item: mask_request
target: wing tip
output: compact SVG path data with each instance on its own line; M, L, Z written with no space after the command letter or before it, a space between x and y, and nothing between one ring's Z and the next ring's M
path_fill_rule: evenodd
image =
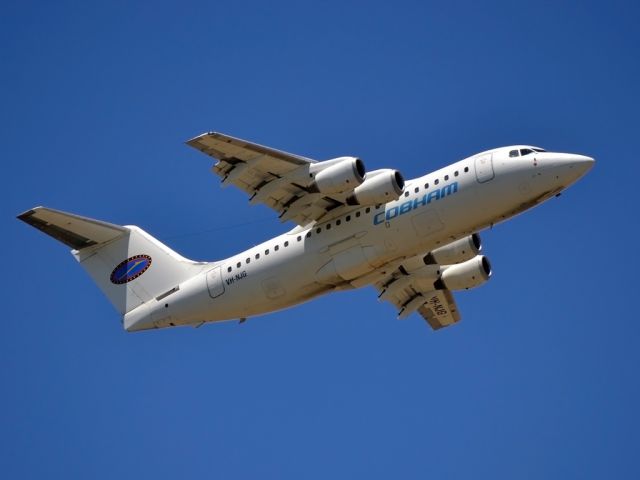
M207 131L203 133L191 138L186 141L185 140L185 144L192 146L194 146L194 144L197 144L199 140L203 138L203 137L212 136L216 137L222 135L218 132L212 131Z
M45 208L41 206L37 206L17 215L16 218L23 221L28 223L27 220L28 218L37 213L37 211L42 209Z

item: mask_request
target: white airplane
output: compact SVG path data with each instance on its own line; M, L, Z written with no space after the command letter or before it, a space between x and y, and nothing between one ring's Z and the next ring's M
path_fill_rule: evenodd
M123 317L123 327L128 331L143 330L247 318L284 309L333 291L374 285L380 298L397 306L399 319L418 312L434 330L454 324L461 318L451 292L479 286L488 280L492 272L488 259L480 254L481 244L477 232L529 209L554 196L583 176L595 164L592 158L581 155L549 152L537 147L518 145L482 152L406 183L398 170L384 169L367 172L362 161L354 157L342 157L320 162L218 133L205 133L186 143L217 160L211 170L227 185L232 184L248 193L251 204L262 203L277 211L281 221L292 221L298 225L292 230L222 261L196 262L184 258L136 226L120 226L38 206L17 217L72 248L72 253Z

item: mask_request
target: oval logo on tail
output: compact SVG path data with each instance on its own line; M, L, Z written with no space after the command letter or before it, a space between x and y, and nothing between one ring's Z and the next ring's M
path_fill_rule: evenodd
M152 262L152 258L147 255L135 255L121 262L112 272L110 278L111 282L118 285L130 282L143 274L150 266Z

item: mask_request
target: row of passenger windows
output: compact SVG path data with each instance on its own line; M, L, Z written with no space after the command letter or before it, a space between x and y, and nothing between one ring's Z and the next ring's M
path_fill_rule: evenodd
M257 260L261 257L261 253L257 253L254 255L254 259ZM280 245L275 245L273 248L274 251L279 251L280 249ZM267 249L263 252L265 256L269 255L271 249ZM249 264L251 261L251 257L247 257L245 261L246 264ZM285 248L289 246L289 241L285 241L283 245ZM239 268L242 266L242 262L237 262L236 267ZM232 271L232 266L229 266L227 269L228 273ZM300 241L300 237L298 237L298 241Z
M362 216L362 211L358 210L352 215L347 215L342 219L335 220L335 226L340 226L343 222L350 222L354 218L358 218ZM315 228L315 233L320 234L324 230L330 230L332 227L332 223L330 222L321 227ZM310 230L303 236L309 239L312 235L312 231ZM371 213L371 207L367 207L364 210L365 215ZM244 264L250 264L252 259L251 257L246 257ZM261 255L260 253L256 253L253 258L256 260L260 259ZM279 245L275 245L272 251L279 251L281 247ZM243 262L236 262L236 268L242 268ZM301 242L303 237L302 235L298 235L296 239L297 242ZM267 249L263 252L265 256L269 255L271 249ZM282 246L285 248L289 246L289 241L285 241ZM233 267L229 266L227 269L228 273L232 271Z
M414 193L418 193L420 190L420 186L416 186L414 189ZM439 185L440 181L440 180L436 178L433 183L435 185ZM407 189L404 194L405 197L409 197L410 193ZM463 171L465 173L469 172L469 166L465 167ZM457 171L454 171L454 177L458 177L459 175L459 171L455 170ZM445 175L444 177L444 181L448 181L450 177L449 175ZM428 189L430 185L429 183L425 183L424 188L424 189Z

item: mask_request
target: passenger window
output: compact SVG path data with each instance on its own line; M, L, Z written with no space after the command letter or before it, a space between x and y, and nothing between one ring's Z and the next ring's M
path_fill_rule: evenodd
M445 175L444 179L445 181L449 180L449 175Z
M351 220L351 216L349 215L347 215L345 220L348 222Z
M309 231L308 233L307 231L306 238L310 238L311 236L311 232Z
M265 251L265 255L268 255L269 253L269 249L266 249Z
M290 242L286 241L284 243L284 247L288 247L289 243Z
M370 207L367 207L365 211L365 213L368 213L366 214L370 213L371 210Z
M274 251L278 251L279 249L279 245L277 245L274 247Z
M297 239L298 242L300 242L302 237L300 236L298 236Z
M425 183L425 189L428 189L429 187L429 183Z
M326 230L327 230L331 229L331 225L329 222L326 226Z
M414 193L418 193L419 191L419 187L415 187L414 192Z
M236 268L240 268L241 266L241 262L238 262L236 266L238 267Z
M360 217L361 213L360 211L357 211L355 215L356 217Z
M318 234L321 232L321 228L317 228L316 230L316 234L317 232Z
M229 272L233 271L232 270L232 268L230 265L227 270Z
M513 158L514 157L518 157L519 155L519 154L518 150L511 150L509 153L509 157Z
M256 260L260 258L260 254L258 252L256 255L255 253L255 258Z
M457 171L456 172L455 170L454 175L456 178L459 174L459 172Z
M435 185L438 185L439 183L439 179L435 179L434 182Z
M341 224L341 220L339 219L337 220L336 221L336 226L339 226Z
M246 258L246 264L249 264L250 262L250 258Z
M465 167L464 170L465 174L466 173L469 171L469 167Z
M407 197L409 196L409 191L405 191L404 196Z

